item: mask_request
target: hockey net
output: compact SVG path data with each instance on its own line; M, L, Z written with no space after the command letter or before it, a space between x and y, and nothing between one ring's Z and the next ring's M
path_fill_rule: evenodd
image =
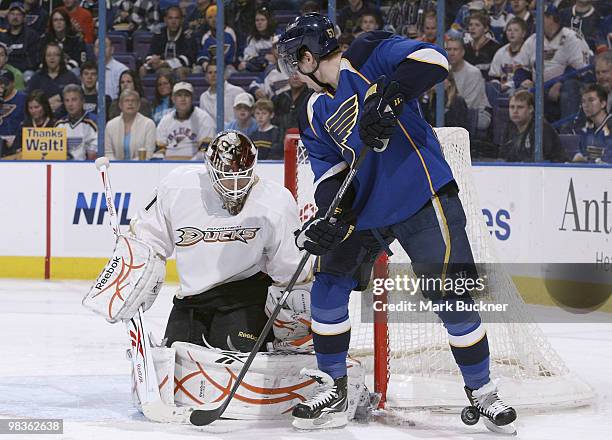
M532 319L509 274L497 262L491 237L486 227L471 175L470 145L468 132L461 128L446 127L434 130L440 140L445 158L451 167L460 190L459 194L467 217L467 230L475 261L486 264L489 283L488 299L499 304L508 304L507 312L495 312L495 319L486 312L481 312L481 318L486 327L490 347L491 377L497 381L501 397L517 408L544 409L554 407L574 407L590 403L595 395L591 387L571 373ZM372 306L372 289L351 295L350 312L352 329L350 356L360 360L368 372L368 387L382 394L382 403L388 408L428 408L451 411L465 406L466 402L461 375L451 353L445 328L433 313L374 312ZM292 191L298 202L302 223L315 214L313 177L306 150L302 147L298 134L288 134L285 140L285 186ZM384 254L374 267L374 277L393 277L406 272L410 259L400 246L395 243L391 247L394 254L387 262ZM376 319L365 319L361 307L367 307L365 313L376 313Z

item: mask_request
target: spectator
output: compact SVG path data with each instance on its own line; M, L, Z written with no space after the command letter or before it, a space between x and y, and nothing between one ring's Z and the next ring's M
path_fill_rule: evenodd
M25 10L23 4L19 2L14 2L10 4L7 17L9 26L6 32L0 33L0 41L8 47L9 63L24 74L25 79L28 79L38 67L39 61L39 43L40 35L35 31L25 25Z
M510 99L509 108L509 113L512 124L509 125L502 144L500 148L500 157L509 162L535 162L535 101L533 95L525 90L517 91ZM563 162L567 160L564 150L561 148L561 144L557 133L551 125L545 120L543 120L543 154L544 160L554 162Z
M337 23L343 33L352 33L359 27L359 20L364 13L374 14L378 23L382 23L382 17L379 10L370 2L368 2L361 0L348 0L348 4L339 11L338 16Z
M154 154L153 158L164 158L173 160L196 159L201 155L201 150L205 148L216 133L214 121L207 113L193 105L193 88L191 84L184 82L179 82L173 86L172 98L175 108L163 117L158 126L156 135L158 151Z
M152 108L150 103L145 96L143 88L141 83L140 78L136 72L130 69L129 69L121 73L117 93L118 97L124 90L135 90L141 98L139 109L140 113L147 118L151 118L152 112ZM119 116L121 110L119 106L119 99L112 100L109 110L109 118L114 118Z
M254 72L262 72L270 63L274 64L275 60L271 57L271 53L275 38L276 23L269 9L267 8L260 8L256 11L255 18L255 28L247 40L247 44L244 50L244 57L239 66L239 70L246 70Z
M465 46L465 60L479 69L484 78L488 79L488 73L492 59L501 46L498 43L489 37L490 27L490 21L488 15L484 12L479 11L471 14L468 23L468 29L472 41Z
M97 64L92 61L85 61L81 66L80 73L80 77L84 95L84 108L86 112L97 115L98 111L98 94L97 85L98 73ZM112 100L108 94L105 94L105 113L108 114Z
M281 93L289 89L288 78L278 67L278 53L275 39L275 42L272 48L271 59L271 63L264 71L257 80L254 80L249 87L249 91L258 99L267 98L272 100Z
M398 34L407 36L410 38L416 38L423 33L424 14L430 11L435 11L435 2L427 0L401 0L393 3L389 11L386 22Z
M0 42L0 71L4 70L8 70L12 72L15 79L15 90L21 90L25 89L25 85L23 75L20 71L13 66L7 63L8 61L8 48L4 43Z
M444 119L444 125L451 127L461 127L468 128L467 119L467 105L463 97L459 95L453 73L449 72L448 76L444 81L445 96ZM421 105L426 119L432 126L436 126L436 94L435 87L421 97Z
M349 48L350 44L354 41L355 37L352 33L342 33L338 38L339 47L341 52L345 52Z
M596 46L596 41L598 29L602 18L600 13L595 7L592 0L577 0L574 6L566 8L560 10L561 25L574 31L585 40L591 49L595 52Z
M173 109L173 105L171 97L173 87L175 83L174 75L170 72L160 71L157 76L154 99L152 105L153 109L152 114L155 125L158 125L162 118Z
M488 74L492 83L499 93L509 96L513 93L515 87L514 80L514 75L517 70L522 67L520 53L520 51L524 43L527 32L527 25L520 17L513 17L508 23L506 29L506 38L509 43L500 48L495 54L491 63Z
M303 15L310 12L319 12L320 14L320 6L318 1L316 0L307 0L301 3L300 11L300 15Z
M55 121L53 117L53 113L49 105L49 100L42 90L34 90L26 97L24 110L25 112L25 118L20 127L17 131L11 154L18 152L23 148L23 140L22 136L24 127L44 128L49 127L54 127Z
M437 41L437 17L436 12L432 11L428 11L425 16L423 27L423 32L419 38L416 38L420 41L435 44Z
M119 79L122 73L128 69L128 67L122 63L113 58L114 48L110 40L107 35L105 38L105 86L106 92L112 99L116 99L118 97L119 83ZM99 43L97 39L94 45L94 52L96 59L98 59L99 47Z
M260 99L255 104L254 116L257 124L257 128L250 137L258 150L258 159L267 160L282 160L284 157L284 147L282 142L280 129L271 123L271 120L274 116L274 106L271 100L265 99Z
M11 71L5 70L0 73L0 95L1 101L0 135L6 142L10 148L14 142L15 136L24 119L24 108L26 95L22 92L15 90L14 85L14 77Z
M601 53L607 51L612 51L612 13L602 20L600 28L597 34L596 41L596 52Z
M308 13L313 12L321 13L321 5L319 0L307 0L302 3L299 11L301 16ZM337 23L334 28L335 35L341 35L342 31ZM290 9L296 9L294 8L287 8Z
M68 69L72 70L76 73L83 62L87 60L86 48L83 40L77 34L74 30L69 16L65 9L57 8L51 15L46 34L41 37L41 48L50 42L57 42L64 52L66 62Z
M489 13L490 17L490 28L495 40L501 43L505 41L505 32L507 24L512 17L511 14L511 7L510 5L511 1L505 0L493 0Z
M212 119L216 121L217 109L216 89L217 77L217 68L215 64L209 63L206 69L205 76L209 84L209 88L203 93L201 95L199 99L199 107L207 113ZM233 118L233 104L236 97L245 92L242 88L234 85L226 81L224 84L224 125L230 122Z
M89 11L80 6L78 0L63 0L63 7L67 12L72 22L73 27L76 32L80 34L86 44L92 44L94 41L94 23L92 15Z
M136 91L128 89L121 93L119 100L119 106L121 110L121 114L108 122L105 132L105 156L112 160L135 160L150 159L154 152L155 148L155 122L139 113L140 101L140 97Z
M166 10L164 17L165 27L158 33L154 35L149 49L149 53L145 60L140 72L142 77L147 73L157 72L161 67L169 67L173 70L177 78L181 79L188 75L194 62L197 50L195 40L184 33L183 28L183 12L179 7L173 6Z
M549 6L546 10L544 16L544 82L563 74L569 67L578 70L588 65L591 53L587 44L574 31L561 26L558 10L553 6ZM557 82L548 89L547 98L550 103L560 105L552 106L547 106L547 111L560 109L562 118L573 115L579 107L581 82L577 79L570 79L562 82ZM533 33L526 41L521 51L521 62L533 75L536 59L536 37ZM525 88L533 87L533 82L524 68L516 72L515 81Z
M207 9L206 16L207 22L209 27L209 31L203 35L200 48L197 55L197 64L202 66L203 71L206 71L206 66L216 55L217 38L216 33L216 19L217 7L214 4ZM234 31L227 25L224 30L224 61L227 66L232 65L235 61L237 47L236 42L236 37Z
M580 151L574 155L573 162L612 163L612 114L608 114L607 107L608 93L605 88L598 84L589 84L582 91L582 109L586 117L586 123L574 132L580 135Z
M62 91L67 85L74 84L79 85L79 80L75 74L67 69L64 59L64 53L58 43L54 42L50 42L44 47L43 52L42 68L35 73L30 80L27 87L27 93L31 93L33 90L40 89L49 97L49 103L53 112L56 113L60 111L62 104Z
M450 38L457 39L461 37L463 33L467 31L469 24L469 19L472 13L480 11L486 11L485 1L481 0L474 0L476 1L471 1L461 6L458 11L450 30L447 33Z
M446 48L459 95L465 99L468 109L473 109L477 114L476 120L473 126L479 130L483 131L487 130L491 122L491 115L489 111L490 106L486 95L485 86L485 82L479 70L464 59L465 50L461 39L449 39L446 43Z
M34 30L40 35L41 35L45 32L47 27L47 23L49 19L49 14L47 10L41 6L39 0L24 0L24 8L26 12L26 18L25 22L27 26Z
M191 35L196 41L200 41L203 35L209 30L208 25L206 19L206 11L208 7L212 4L212 0L196 0L196 7L187 17L187 28Z
M84 97L82 88L78 85L70 84L65 87L63 91L63 101L67 112L67 116L57 121L55 126L61 128L65 128L67 132L68 154L68 159L73 160L94 160L97 155L97 126L95 122L84 109Z
M159 6L159 0L136 0L133 9L131 16L131 20L134 25L135 29L144 30L155 33L160 31L161 25Z
M98 0L79 0L80 6L90 13L93 19L94 23L94 28L98 28ZM107 8L107 25L110 21L108 11L111 8ZM111 0L106 0L106 5L112 7Z
M372 12L366 11L359 17L357 26L354 30L353 34L356 37L363 33L377 30L382 28L382 21L380 21L376 14Z
M529 2L526 0L511 0L511 8L513 17L518 17L524 20L527 25L528 32L527 35L531 35L535 30L535 17L529 10Z
M608 113L612 113L612 51L608 51L598 55L595 61L595 70L597 82L600 85L605 89L608 94L607 111Z
M288 80L289 90L277 95L273 100L275 111L275 115L272 121L281 131L281 137L283 139L288 128L298 128L299 113L305 110L307 101L311 92L299 78L297 74L293 74Z
M115 12L113 20L112 25L113 30L118 31L124 31L133 32L138 26L132 19L132 14L134 10L134 0L117 0L114 2Z
M233 105L234 114L235 118L233 120L226 124L225 129L232 129L240 131L250 137L257 129L257 124L255 120L252 116L252 113L254 104L254 100L251 94L244 92L236 96Z
M225 13L226 32L228 32L232 35L235 47L234 53L242 53L247 43L247 38L253 27L255 20L255 16L259 1L255 0L241 0L237 1L226 2L224 11ZM214 28L209 19L209 13L217 14L217 7L213 4L207 11L207 23L210 29ZM226 40L225 44L228 44Z

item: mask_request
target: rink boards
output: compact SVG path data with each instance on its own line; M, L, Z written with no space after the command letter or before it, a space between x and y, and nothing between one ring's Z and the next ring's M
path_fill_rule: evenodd
M484 219L495 243L500 260L507 263L575 262L600 264L603 270L612 270L612 167L542 166L516 166L483 164L472 167ZM46 267L49 278L94 278L112 252L114 241L108 223L100 176L92 162L0 162L0 197L2 201L0 253L0 277L44 278ZM146 202L160 180L173 169L184 164L173 162L115 162L110 169L117 210L124 228ZM283 167L281 163L260 163L258 175L283 183ZM169 280L177 280L173 264L169 268Z

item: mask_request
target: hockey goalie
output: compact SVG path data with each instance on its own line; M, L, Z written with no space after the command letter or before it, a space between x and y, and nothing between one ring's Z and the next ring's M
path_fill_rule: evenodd
M237 131L228 130L221 133L209 144L205 163L176 168L163 180L155 193L132 221L129 236L120 235L113 256L82 303L112 322L131 319L141 306L146 311L154 302L165 276L165 262L175 252L180 285L175 296L162 343L152 351L161 399L165 404L209 409L220 405L227 395L236 377L288 282L296 270L301 256L294 242L294 232L300 228L296 203L287 189L256 174L257 149L247 136ZM293 406L314 397L320 387L333 379L317 370L310 328L310 287L311 267L309 263L300 274L296 285L274 323L273 331L256 357L223 417L241 419L271 419L289 417ZM360 400L367 400L361 365L348 360L350 390L346 404L350 418ZM135 404L140 404L137 387L132 387ZM138 344L132 344L131 356Z

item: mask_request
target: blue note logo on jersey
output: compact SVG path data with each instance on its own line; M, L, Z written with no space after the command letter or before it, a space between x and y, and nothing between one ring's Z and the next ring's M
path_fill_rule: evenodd
M357 121L358 111L358 96L355 94L344 101L333 114L329 117L325 123L325 127L329 134L337 145L341 148L343 154L344 154L345 149L351 150L354 158L354 150L346 143L352 133Z

